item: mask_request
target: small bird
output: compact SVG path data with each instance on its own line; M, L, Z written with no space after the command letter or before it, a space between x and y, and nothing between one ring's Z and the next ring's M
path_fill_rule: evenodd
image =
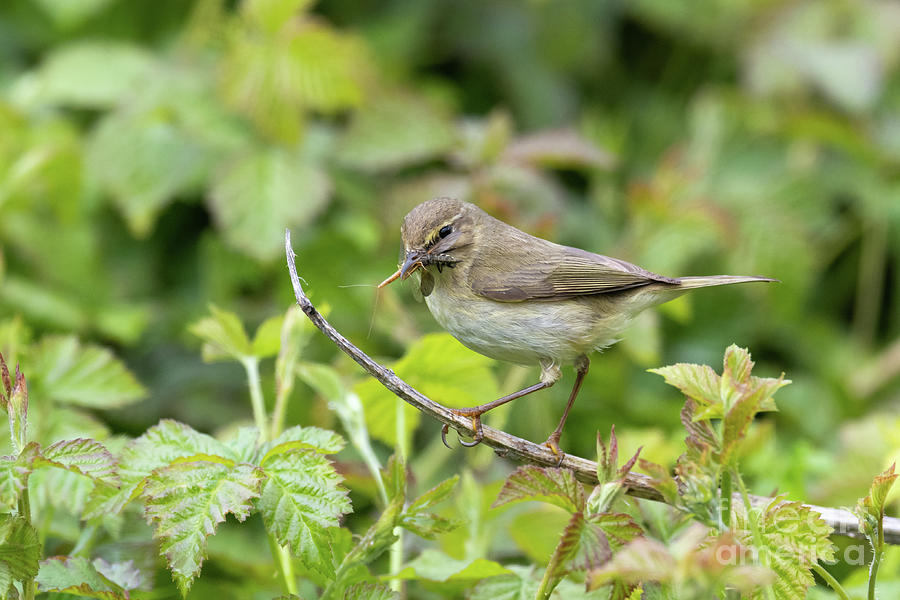
M416 273L427 306L437 322L465 346L488 357L524 365L540 365L540 381L528 387L484 404L452 411L472 419L473 442L461 444L474 447L483 439L481 415L497 406L553 385L560 379L562 365L575 365L576 379L559 424L544 444L562 460L559 442L568 414L589 368L589 353L614 345L633 317L647 308L673 299L692 289L737 283L777 280L762 277L725 275L671 278L659 275L625 261L561 245L528 234L491 216L473 204L450 198L436 198L419 204L406 215L400 229L405 257L397 272L381 283L378 288ZM448 428L441 429L445 444Z

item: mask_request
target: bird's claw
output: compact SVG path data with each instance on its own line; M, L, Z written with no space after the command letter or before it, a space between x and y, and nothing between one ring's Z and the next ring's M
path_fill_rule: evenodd
M474 447L481 443L483 439L483 432L480 415L464 415L471 417L472 421L473 438L471 442L467 442L460 438L459 443L465 447ZM447 443L446 436L449 431L449 424L443 424L441 430L441 438L443 443L448 449L452 449L450 445Z
M554 455L558 457L558 460L555 466L559 469L564 461L565 457L565 453L560 450L559 445L559 436L552 435L542 444L549 449Z

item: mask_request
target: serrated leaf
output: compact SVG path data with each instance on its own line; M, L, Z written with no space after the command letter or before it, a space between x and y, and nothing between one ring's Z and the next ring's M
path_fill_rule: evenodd
M609 512L595 515L589 515L586 519L587 523L591 524L597 527L602 531L611 550L616 552L633 540L643 535L643 531L630 515L622 513L615 513Z
M0 514L0 569L9 580L20 581L31 579L38 574L41 546L36 531L24 517L7 514Z
M233 451L237 462L247 462L253 464L258 464L258 453L259 430L252 426L242 426L237 429L233 437L225 440L225 445Z
M349 587L345 591L342 597L346 600L395 600L401 598L398 594L385 585L379 584L359 583Z
M0 456L0 509L7 513L16 507L21 494L28 484L29 477L33 470L35 460L39 455L39 445L35 442L31 442L16 456Z
M204 341L202 352L204 361L210 362L218 360L230 359L241 360L252 356L252 345L238 316L232 312L220 309L214 305L210 305L209 310L212 316L203 318L193 323L188 327L188 331Z
M286 227L302 227L310 223L326 205L331 193L331 183L325 171L304 154L273 147L237 158L215 175L209 197L210 208L225 239L230 245L260 260L270 260L283 250L283 232Z
M155 68L153 56L139 47L123 43L109 42L85 41L62 46L50 54L36 73L34 97L39 102L54 104L58 103L83 108L108 108L136 93L152 74Z
M258 497L264 474L259 468L248 464L228 465L205 460L196 460L191 462L177 463L155 470L147 479L142 494L145 504L145 516L149 524L155 526L154 537L161 541L161 552L166 558L175 580L182 594L186 594L199 572L206 555L207 537L214 534L218 524L224 521L229 512L242 522L250 513L252 508L251 500Z
M808 589L815 582L810 568L817 561L829 562L834 560L834 548L829 538L832 530L813 509L798 502L788 502L779 497L773 499L763 509L753 509L749 518L757 521L758 537L752 534L748 518L741 505L733 507L732 519L735 538L743 545L755 548L759 555L761 564L772 570L776 576L772 587L775 600L792 600L805 597ZM762 547L753 543L758 539L762 540Z
M342 478L326 458L307 450L280 454L270 457L265 466L266 478L258 505L268 530L274 533L279 543L289 545L292 551L308 568L316 570L329 577L334 577L334 568L328 543L327 528L338 526L340 517L352 510L345 488L340 485Z
M72 440L63 440L55 443L43 450L41 464L66 469L95 479L108 480L112 479L114 484L115 459L103 444L91 439L77 438Z
M493 561L481 558L466 560L458 560L451 557L438 550L426 549L399 572L391 575L392 578L407 579L421 579L438 582L479 580L488 577L512 573L510 570Z
M393 367L396 374L434 401L453 407L478 405L499 397L498 385L491 369L493 361L466 348L448 334L429 334L417 341ZM403 402L374 379L368 378L354 388L364 405L367 428L371 436L393 446L397 444L396 429L396 402L402 402L405 416L407 440L421 420L420 412Z
M583 487L575 478L574 473L569 469L547 468L530 465L521 466L507 478L497 498L493 504L494 507L505 504L530 500L536 500L556 505L571 513L580 512L585 506L585 497Z
M320 454L333 454L342 450L345 446L345 441L340 435L332 431L316 427L294 426L281 433L276 439L266 443L260 448L260 452L263 456L259 464L264 467L268 461L275 456L300 450L311 450Z
M663 376L667 383L679 389L683 394L703 407L718 407L720 396L720 377L709 365L699 365L683 363L679 363L674 365L652 369L647 371ZM721 418L722 412L714 410L704 417L709 418Z
M54 557L41 562L40 569L36 579L39 591L66 593L103 600L128 600L130 596L129 591L143 587L146 582L132 561L117 563L109 563L99 558L92 561L82 557Z
M115 357L110 350L98 346L81 344L75 336L49 336L42 339L35 349L31 367L36 375L34 382L34 393L61 403L93 408L118 408L135 402L146 395L146 390L120 360Z
M164 419L127 445L119 457L119 463L117 471L120 481L120 487L97 486L92 493L85 511L84 518L90 519L120 512L127 502L139 494L145 478L156 469L170 464L177 459L201 454L224 457L236 461L238 457L234 450L210 436L200 433L181 423L172 420Z

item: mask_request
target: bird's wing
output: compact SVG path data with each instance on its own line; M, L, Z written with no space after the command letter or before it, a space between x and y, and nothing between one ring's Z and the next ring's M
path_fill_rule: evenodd
M504 272L476 277L471 281L473 291L477 294L498 301L514 302L532 299L555 300L621 291L655 282L677 283L677 280L657 275L628 262L574 248L553 244L544 248L545 252L522 254L514 256L507 254L506 264L509 268Z

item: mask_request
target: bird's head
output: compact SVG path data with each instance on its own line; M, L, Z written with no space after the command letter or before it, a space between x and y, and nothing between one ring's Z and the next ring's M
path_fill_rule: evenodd
M439 273L445 267L453 268L467 258L475 236L475 223L481 211L471 204L451 198L436 198L422 203L411 210L405 217L401 227L401 235L404 248L404 256L399 270L378 286L383 287L398 278L404 279L420 268L435 266Z

